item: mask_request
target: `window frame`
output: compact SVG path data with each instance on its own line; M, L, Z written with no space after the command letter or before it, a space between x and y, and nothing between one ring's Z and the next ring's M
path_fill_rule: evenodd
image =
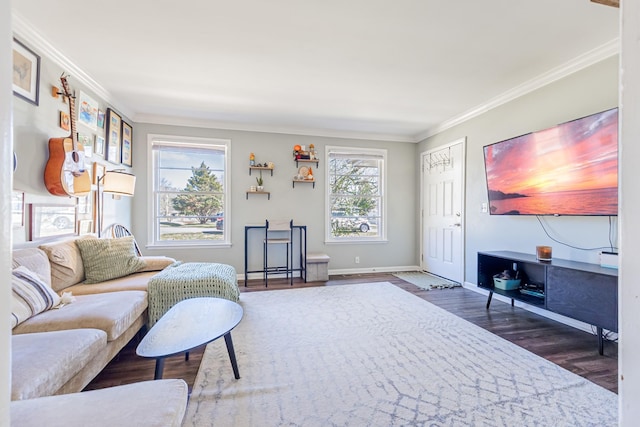
M325 234L325 243L337 243L341 244L358 243L383 243L387 242L387 209L386 194L387 172L388 150L362 147L325 146L325 182L326 186L325 201L325 218L324 222ZM378 227L378 236L371 237L363 236L347 236L337 237L332 235L331 218L332 220L331 207L332 194L331 183L331 156L336 153L353 155L354 159L360 156L371 156L380 157L381 164L379 168L379 207L380 215Z
M231 162L231 139L215 138L149 134L147 139L149 148L148 155L148 183L147 218L149 218L148 227L148 239L147 247L158 248L202 247L213 248L226 248L231 246L231 172L230 168ZM223 189L224 205L223 240L174 240L159 240L159 226L157 221L156 190L157 165L154 150L155 146L163 146L206 149L224 149L224 170Z

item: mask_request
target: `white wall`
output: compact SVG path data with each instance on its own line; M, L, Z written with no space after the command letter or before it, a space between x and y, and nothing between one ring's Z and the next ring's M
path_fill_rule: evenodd
M640 193L638 189L638 171L640 156L640 119L640 53L638 49L638 41L640 37L640 3L631 1L621 1L622 10L621 99L621 119L620 186L621 192L620 207L621 215L620 238L621 255L619 299L619 323L620 327L619 366L620 425L627 427L637 426L640 419L640 406L637 401L640 394L640 365L637 358L640 353L640 287L637 282L640 275L640 264L637 259L640 252Z
M149 193L152 189L146 179L150 160L147 135L152 134L231 139L231 206L225 210L225 222L230 220L232 245L228 248L169 249L143 248L144 253L169 255L184 261L210 261L232 264L238 273L244 272L244 224L262 223L268 218L294 219L294 222L308 226L308 251L325 251L331 258L329 268L333 271L386 271L417 266L415 220L416 202L414 198L416 183L415 144L396 142L386 142L211 129L136 123L134 134L134 172L138 178L137 191ZM324 244L325 176L324 150L326 145L388 149L387 203L388 241L384 243L360 244ZM295 144L306 145L313 144L320 157L319 168L313 172L316 179L315 188L308 184L298 184L292 189L292 178L298 170L292 158L292 149ZM258 163L275 162L274 176L263 173L265 190L271 192L271 200L259 195L250 195L247 201L245 192L251 185L255 185L255 172L249 177L249 155L253 151ZM146 197L135 197L133 209L133 229L137 239L143 246L148 240L149 211ZM255 240L251 248L255 254L261 251L261 242ZM360 263L355 265L354 256L360 256Z
M483 146L610 108L618 106L618 57L613 57L485 113L477 117L425 140L418 145L418 153L463 137L467 137L466 187L466 224L465 281L475 284L477 276L477 252L489 250L509 250L534 254L536 245L552 245L554 257L599 264L598 250L581 251L558 244L547 237L534 216L491 216L487 213L481 213L481 204L488 202L484 167ZM558 239L575 246L589 248L609 245L609 217L544 217L543 221ZM614 237L617 230L613 228ZM614 218L614 226L618 220Z
M12 173L11 168L7 166L12 163L12 155L13 147L11 119L13 98L11 84L12 79L11 68L11 38L10 1L6 2L0 2L0 145L0 164L4 165L0 170L0 284L0 316L5 319L5 327L0 328L0 426L9 426L9 405L11 389L11 374L10 363L11 347L9 318L11 313L10 304L11 292L10 281L11 223L11 195Z

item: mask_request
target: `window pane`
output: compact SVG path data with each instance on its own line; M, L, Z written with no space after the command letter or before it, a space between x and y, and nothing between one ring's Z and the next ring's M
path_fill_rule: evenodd
M193 242L200 241L226 243L224 220L226 194L225 189L226 146L179 143L158 142L153 145L154 158L154 190L155 200L154 207L155 241L166 243L170 241Z

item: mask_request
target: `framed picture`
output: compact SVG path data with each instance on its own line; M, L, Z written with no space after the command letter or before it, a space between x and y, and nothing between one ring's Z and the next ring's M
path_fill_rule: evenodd
M79 220L78 223L78 233L79 235L83 235L91 233L93 229L93 221L91 220Z
M104 156L104 152L105 140L102 136L97 135L95 136L94 147L94 152L100 156Z
M91 135L89 134L82 133L78 133L77 136L77 141L84 146L85 157L92 157L92 153L93 151L92 147L93 143L93 139Z
M77 214L76 206L72 205L56 205L34 204L29 204L29 217L30 221L29 240L31 241L40 240L67 235L74 235L75 231Z
M60 111L60 121L59 119L60 124L59 125L63 130L70 131L70 119L69 114L63 111Z
M12 193L11 215L12 217L12 228L20 228L24 226L24 192L14 191Z
M132 167L132 126L123 121L122 124L122 148L121 163L127 166Z
M105 159L116 164L120 164L121 160L120 156L121 138L121 133L122 121L121 116L111 109L107 109L106 124L106 142Z
M81 90L76 106L78 111L77 116L78 123L83 124L92 130L97 130L98 106L98 102Z
M105 115L104 111L98 109L97 118L97 127L101 129L104 129Z
M37 55L23 44L14 38L12 47L13 65L13 94L35 105L39 105L39 91L40 69L40 56Z

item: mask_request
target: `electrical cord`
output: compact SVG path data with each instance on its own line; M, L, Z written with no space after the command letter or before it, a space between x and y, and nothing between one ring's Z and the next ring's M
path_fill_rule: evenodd
M603 246L599 247L587 248L580 247L563 242L551 236L540 217L541 216L536 215L536 217L546 235L553 241L562 245L575 249L585 251L589 251L605 249L609 249L613 252L618 249L613 245L612 234L612 228L613 230L612 219L609 215L609 242L610 246Z

